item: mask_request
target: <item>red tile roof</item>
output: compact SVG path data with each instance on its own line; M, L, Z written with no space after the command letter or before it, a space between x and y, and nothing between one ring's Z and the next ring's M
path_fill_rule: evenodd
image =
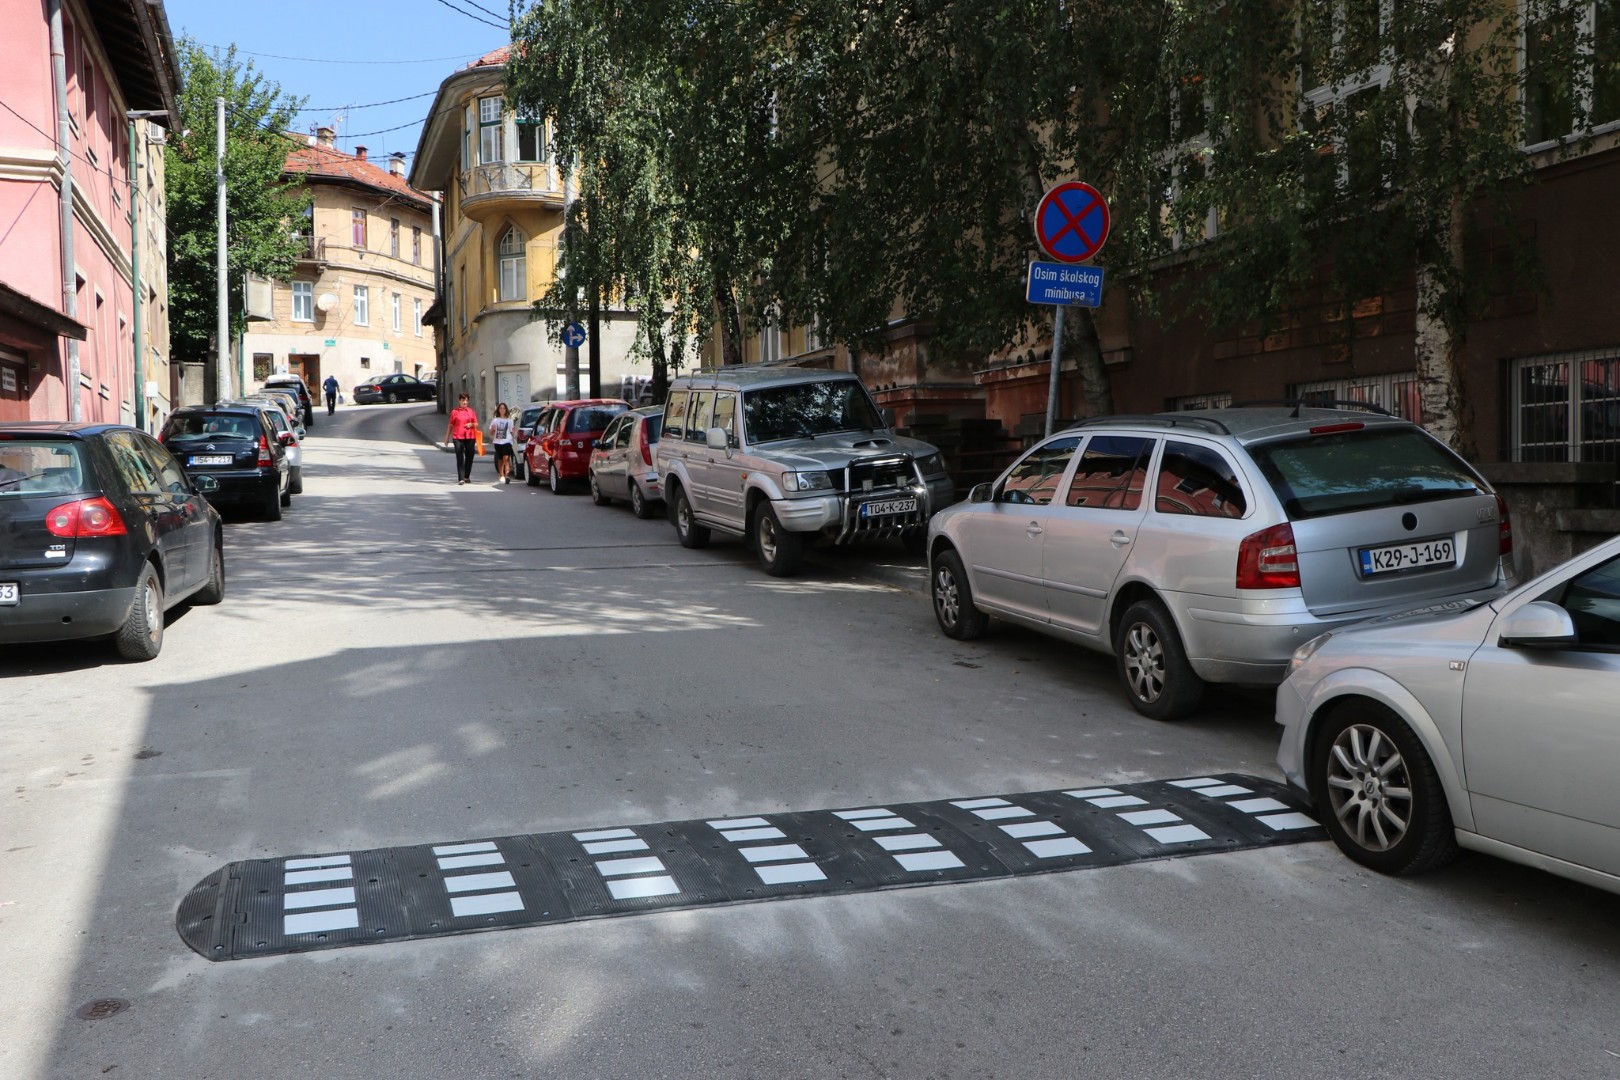
M510 58L511 46L507 45L496 49L467 65L464 70L481 67L504 66Z
M431 199L425 193L411 187L402 176L396 176L386 168L336 149L318 144L299 147L289 152L285 166L286 173L299 173L357 184L412 200L427 208L431 206Z

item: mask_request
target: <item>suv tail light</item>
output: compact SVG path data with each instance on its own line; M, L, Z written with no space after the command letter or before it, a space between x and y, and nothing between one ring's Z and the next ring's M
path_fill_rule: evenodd
M637 438L639 451L643 461L650 468L653 464L651 446L647 436L648 425L645 421L638 425L638 431Z
M270 467L274 465L274 460L269 448L268 442L266 436L261 433L258 443L258 454L256 464L259 467Z
M126 535L127 529L115 507L104 496L57 505L46 514L45 522L48 532L55 536L67 538L100 537Z
M1512 525L1509 509L1501 494L1496 494L1495 498L1497 503L1499 515L1499 557L1511 556L1514 550Z
M1290 523L1284 523L1250 535L1241 542L1237 560L1236 587L1240 589L1263 589L1298 588L1301 584L1295 540Z

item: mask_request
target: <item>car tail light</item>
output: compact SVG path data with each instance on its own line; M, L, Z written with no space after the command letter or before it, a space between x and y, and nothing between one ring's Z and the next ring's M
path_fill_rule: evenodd
M1263 589L1298 588L1301 584L1295 540L1290 524L1284 523L1250 535L1241 542L1237 562L1236 587L1240 589Z
M653 464L651 446L647 436L647 423L642 423L638 428L638 444L641 456L645 464L650 468Z
M1363 422L1344 422L1332 424L1314 426L1309 429L1310 435L1321 435L1362 430L1366 427Z
M128 529L114 506L104 496L62 504L53 508L47 513L45 521L47 529L52 535L67 538L100 537L126 535Z
M1514 549L1512 524L1509 509L1501 494L1496 494L1495 498L1497 503L1499 515L1499 557L1511 556Z
M257 467L269 467L274 465L274 460L268 445L267 438L261 433L258 444L258 455L256 463Z

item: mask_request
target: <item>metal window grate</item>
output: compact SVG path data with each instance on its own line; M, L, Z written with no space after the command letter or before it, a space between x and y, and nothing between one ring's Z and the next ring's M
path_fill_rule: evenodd
M1287 397L1306 402L1355 401L1379 406L1398 417L1422 423L1422 411L1418 380L1415 371L1391 374L1364 376L1291 384Z
M1511 460L1525 462L1620 462L1620 348L1554 354L1515 360L1510 366Z
M1230 408L1234 402L1231 392L1218 392L1220 393L1200 394L1167 398L1165 402L1165 411L1186 411Z

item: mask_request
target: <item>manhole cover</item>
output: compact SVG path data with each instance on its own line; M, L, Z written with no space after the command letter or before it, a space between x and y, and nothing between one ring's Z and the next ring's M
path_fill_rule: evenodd
M114 998L105 998L91 1001L79 1007L75 1012L78 1017L91 1020L103 1019L117 1014L129 1008L130 1003L126 1000Z

